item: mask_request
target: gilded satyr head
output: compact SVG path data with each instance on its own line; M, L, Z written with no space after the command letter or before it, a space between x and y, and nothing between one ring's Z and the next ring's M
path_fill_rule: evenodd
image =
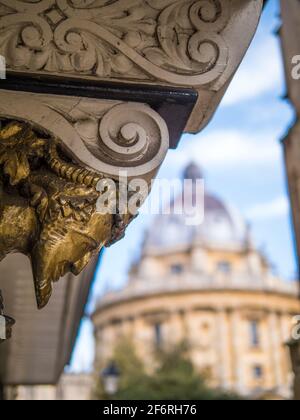
M92 258L103 246L117 238L112 237L113 233L122 234L123 224L116 228L116 216L109 214L101 214L96 211L99 194L96 187L102 176L87 170L70 159L60 145L60 141L43 134L29 124L15 121L2 121L0 132L0 260L10 253L19 252L27 255L31 259L38 307L42 309L47 303L51 295L53 282L70 272L76 275L80 273Z

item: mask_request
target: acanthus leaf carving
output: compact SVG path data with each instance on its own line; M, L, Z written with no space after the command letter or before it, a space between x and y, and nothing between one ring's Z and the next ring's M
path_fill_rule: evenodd
M230 0L172 0L164 1L142 0L89 1L59 0L48 0L33 2L0 0L0 5L11 8L13 12L0 17L0 53L5 56L11 69L85 75L103 78L108 77L122 78L123 77L141 80L157 80L182 86L198 86L209 83L217 79L225 69L228 61L228 49L221 33L229 20Z

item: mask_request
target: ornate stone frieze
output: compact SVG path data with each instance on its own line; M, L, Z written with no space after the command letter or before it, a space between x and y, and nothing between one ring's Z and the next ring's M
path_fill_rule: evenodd
M228 23L230 16L231 0L119 0L111 1L101 0L79 1L71 0L21 1L1 0L1 54L8 58L9 68L60 73L67 73L96 76L102 78L108 77L150 80L158 80L177 85L199 86L216 80L225 69L228 59L228 46L221 33Z
M0 0L0 54L6 57L9 72L22 72L47 75L54 74L63 77L74 76L81 79L102 80L112 80L118 82L195 88L199 93L199 98L185 130L191 132L199 131L210 119L250 43L256 29L262 9L263 0L39 0Z
M140 178L149 184L159 167L168 149L168 130L162 118L148 106L142 104L124 103L42 95L15 93L8 96L6 92L0 92L0 234L0 260L13 251L29 255L32 265L38 307L42 309L47 303L52 293L52 283L69 272L79 274L95 254L104 246L109 246L124 236L126 227L136 214L128 210L120 212L117 204L114 212L99 211L98 202L104 193L108 201L115 200L114 193L124 186L124 179L119 179L119 171L129 179ZM115 191L110 185L114 179Z

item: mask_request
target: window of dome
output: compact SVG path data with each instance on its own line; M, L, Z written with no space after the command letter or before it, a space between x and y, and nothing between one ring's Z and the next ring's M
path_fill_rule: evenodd
M162 325L161 323L158 323L154 324L154 336L155 346L158 350L159 349L162 347L163 342Z
M171 273L177 275L182 274L184 270L184 268L182 264L175 264L171 265Z
M251 347L256 348L260 346L260 341L259 326L259 322L256 320L251 320L250 323L250 343Z
M217 265L217 269L218 271L223 273L226 274L230 273L232 269L231 263L227 261L219 261Z
M260 365L255 365L253 368L253 375L254 379L259 380L263 378L264 374L263 367Z

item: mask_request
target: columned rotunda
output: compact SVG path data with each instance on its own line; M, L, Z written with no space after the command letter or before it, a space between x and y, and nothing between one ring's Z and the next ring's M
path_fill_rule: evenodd
M115 346L123 335L132 339L141 358L150 366L155 348L164 346L168 347L187 339L190 346L190 355L197 369L208 376L212 385L236 391L244 395L256 395L269 391L283 397L289 397L291 392L292 376L286 342L290 339L293 316L299 314L300 304L297 295L297 285L293 282L284 281L274 275L266 258L253 245L248 226L239 213L229 205L210 193L206 193L204 201L204 222L198 226L189 226L184 215L175 214L176 199L171 214L158 216L146 235L140 261L132 267L127 286L120 291L110 292L100 300L93 316L96 339L96 365L99 369L111 360ZM193 179L194 185L201 174L194 164L186 169L185 177ZM195 188L190 187L184 196L192 201Z

